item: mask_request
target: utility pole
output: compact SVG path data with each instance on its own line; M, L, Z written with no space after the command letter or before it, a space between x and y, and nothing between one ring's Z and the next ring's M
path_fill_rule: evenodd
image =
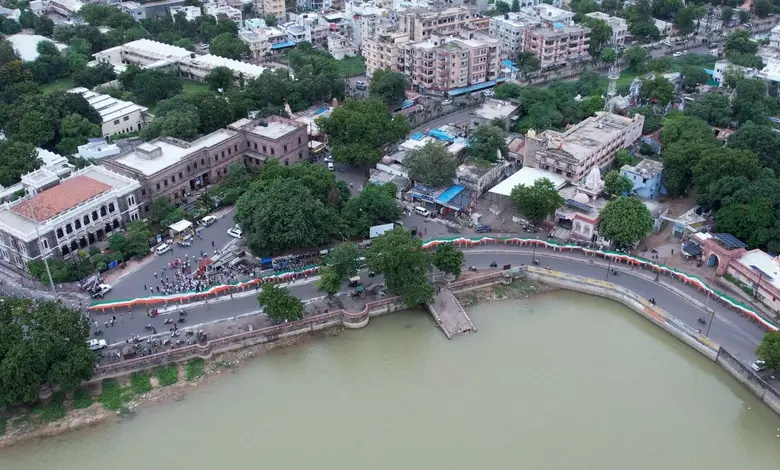
M33 214L33 218L35 225L38 249L43 260L48 278L51 290L54 296L55 300L57 300L57 294L50 270L47 257L43 254L43 244L42 246L39 230L39 225L36 213L36 208L34 204L32 206Z

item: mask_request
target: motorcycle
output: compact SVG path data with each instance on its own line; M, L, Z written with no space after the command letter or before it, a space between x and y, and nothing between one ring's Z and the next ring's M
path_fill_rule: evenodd
M614 269L611 270L611 275L613 276L617 276L619 275L618 271L617 271Z
M185 310L181 310L179 313L180 318L181 317L185 317L187 316L187 312Z
M477 270L476 266L472 265L469 268L470 271L476 272Z
M697 322L703 325L707 324L706 323L706 319L705 317L701 317L697 319Z
M186 321L186 317L180 317L178 321L180 323L184 323Z
M650 298L649 301L649 303L653 304L651 305L656 305L656 302L654 298Z
M173 320L171 318L167 318L164 322L165 325L173 323Z
M494 260L492 263L491 261L490 267L492 268L497 267L497 264Z
M148 323L145 327L146 330L151 330L153 327L151 323L149 325Z
M533 262L534 265L536 266L540 265L540 263L538 259L534 259Z

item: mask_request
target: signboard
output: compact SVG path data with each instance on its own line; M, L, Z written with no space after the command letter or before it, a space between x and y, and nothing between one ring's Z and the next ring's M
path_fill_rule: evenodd
M372 239L381 235L384 233L393 229L395 224L393 222L388 224L378 225L370 227L369 234L369 238Z

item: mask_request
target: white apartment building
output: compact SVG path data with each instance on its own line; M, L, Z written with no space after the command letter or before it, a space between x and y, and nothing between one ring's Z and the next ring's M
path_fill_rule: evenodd
M54 12L69 18L76 16L80 10L84 5L84 3L78 0L43 0L43 4L47 11Z
M255 11L259 13L263 16L268 15L273 15L280 19L284 18L286 11L286 7L285 0L254 0Z
M773 49L780 50L780 23L771 29L770 36L770 40L769 47Z
M241 10L235 7L229 5L223 4L206 3L205 5L206 13L218 19L226 19L232 21L237 24L239 28L242 26L243 19L243 15Z
M404 71L413 89L422 93L427 91L440 92L477 84L497 79L500 67L500 59L498 53L498 41L488 36L471 33L466 33L466 37L444 37L432 36L428 40L404 44Z
M404 71L404 45L410 41L408 35L404 33L386 30L377 31L376 38L368 39L364 39L362 47L362 54L366 60L366 74L370 77L376 70L383 69L388 69L394 71Z
M456 35L464 28L476 31L482 30L487 31L490 19L476 15L474 10L462 7L452 7L440 10L425 8L410 9L398 12L398 31L407 34L412 41L425 41L433 35L443 36Z
M106 239L115 231L130 221L139 219L138 193L140 186L137 181L99 166L90 166L75 172L69 177L60 181L54 173L43 168L24 176L22 181L28 197L0 205L0 257L3 261L25 269L28 262L44 256L68 256L77 250L87 248L95 243Z
M135 132L141 130L148 122L148 108L136 104L131 102L117 99L107 95L93 92L86 88L78 87L67 91L70 93L78 94L84 97L87 101L100 115L102 120L101 131L104 138L110 137L114 135Z
M339 34L331 34L328 38L328 51L336 60L340 60L346 57L357 56L358 54L358 46L348 38Z
M622 18L613 16L600 12L593 12L586 14L586 16L604 21L611 27L612 33L611 46L623 46L625 43L625 38L628 32L628 26L626 20Z
M525 30L522 45L523 52L530 52L540 59L540 69L546 69L564 66L568 64L590 60L589 51L590 29L585 27L577 26L569 26L557 22L549 25L544 25L534 28Z
M567 181L575 183L581 181L593 168L606 169L612 164L616 152L629 146L641 137L645 117L639 114L631 118L610 113L600 112L563 132L547 130L538 135L532 129L527 133L523 153L523 166L541 169L564 177Z
M294 47L295 43L289 41L287 32L275 27L263 27L250 30L239 30L239 38L249 46L253 58L258 60L263 58L267 54L282 50L287 47Z
M180 6L173 6L168 9L172 18L181 13L184 15L187 21L195 21L198 17L202 16L202 11L200 7L179 5Z
M498 40L499 46L499 54L502 59L507 59L514 60L522 51L522 42L524 38L524 30L540 25L538 20L529 20L526 16L516 13L509 13L501 16L491 17L489 23L489 34Z

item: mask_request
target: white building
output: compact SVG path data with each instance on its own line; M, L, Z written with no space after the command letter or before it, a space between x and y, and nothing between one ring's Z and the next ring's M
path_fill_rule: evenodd
M182 75L193 80L203 81L210 71L216 67L227 67L233 71L234 77L238 80L240 76L246 80L259 77L267 68L245 62L231 59L218 56L209 54L209 55L198 56L178 62L178 66Z
M78 146L78 155L79 157L91 160L100 160L107 157L118 155L121 151L120 147L115 144L109 144L104 138L96 138L92 139L88 139L88 143L80 146Z
M625 37L628 32L628 26L626 20L622 18L613 16L600 12L593 12L586 14L586 16L604 21L611 27L612 33L611 46L623 46L625 43Z
M482 105L469 115L473 128L482 124L490 123L495 120L501 120L504 124L505 128L509 129L516 119L520 111L520 105L507 101L492 99L488 99Z
M776 50L780 50L780 23L771 29L770 36L770 40L769 47Z
M41 148L36 148L37 156L42 162L40 169L46 170L60 179L68 177L75 169L73 165L69 163L67 158L63 156ZM19 193L25 193L25 188L20 179L18 183L6 187L0 186L0 202L5 202L16 199ZM0 135L0 139L5 139L4 135Z
M73 173L70 177L60 181L55 174L45 169L40 169L23 177L22 183L28 197L0 206L0 259L25 269L29 261L39 259L42 254L49 256L68 256L75 251L86 248L105 239L129 221L139 219L138 196L139 182L99 166L90 166Z
M281 29L274 27L263 27L250 30L239 30L239 38L249 46L253 59L262 59L264 55L280 52L289 47L295 47L296 43L289 40L287 32Z
M146 18L146 9L141 5L137 2L131 1L126 1L128 2L123 2L116 5L117 8L133 17L134 21L139 21Z
M489 24L489 34L499 41L499 53L501 58L514 60L522 50L522 46L524 35L524 29L535 26L528 21L525 17L516 13L509 13L502 16L491 17Z
M671 35L673 27L673 23L664 21L662 20L653 18L654 25L657 27L662 37Z
M100 115L103 121L101 126L103 138L107 138L114 135L140 131L148 122L148 108L136 104L131 102L117 99L107 95L93 92L85 88L81 87L68 90L69 93L79 94L83 96L87 101Z
M328 51L336 60L340 60L346 57L357 56L358 54L358 46L345 36L338 34L331 34L328 38Z
M173 6L169 8L170 13L171 17L175 17L176 15L180 13L184 14L187 21L194 21L202 15L202 11L200 7L192 6L187 6L182 5L178 6Z
M243 17L242 11L232 6L219 4L207 3L205 5L207 14L212 16L219 20L220 19L226 19L232 21L237 24L239 28L242 27Z
M40 42L46 41L53 42L51 39L39 35L18 33L5 38L10 42L22 61L33 61L40 55L37 51L37 47ZM57 48L62 51L67 47L66 45L54 42Z
M47 10L61 15L70 18L77 15L80 10L85 4L78 0L43 0L43 4L47 7Z

